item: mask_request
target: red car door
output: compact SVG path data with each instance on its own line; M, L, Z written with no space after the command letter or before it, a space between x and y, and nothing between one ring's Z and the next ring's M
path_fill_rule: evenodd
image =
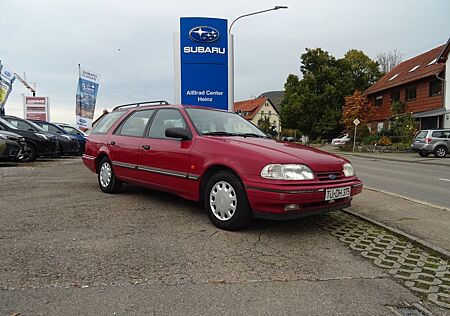
M155 110L142 110L133 112L129 117L125 119L111 136L107 145L109 149L110 157L117 177L128 180L135 181L135 180L139 181L140 150L147 125Z
M188 191L188 177L190 157L190 152L193 144L193 140L183 140L165 137L165 128L178 127L188 129L187 123L178 109L158 109L153 119L146 138L145 137L140 149L141 157L141 178L150 185L166 191L178 193L182 195Z

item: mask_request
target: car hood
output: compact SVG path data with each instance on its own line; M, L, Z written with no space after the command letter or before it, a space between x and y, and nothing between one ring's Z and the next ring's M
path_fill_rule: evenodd
M220 137L214 136L210 137L237 147L241 150L247 151L249 155L256 155L261 157L261 162L266 163L294 163L305 164L312 168L315 172L336 171L342 171L342 165L349 161L344 158L313 148L294 143L278 141L270 139L247 137Z

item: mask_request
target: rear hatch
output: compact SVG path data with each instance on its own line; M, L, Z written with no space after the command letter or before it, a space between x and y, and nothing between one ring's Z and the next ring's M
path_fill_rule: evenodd
M425 140L428 133L428 131L420 131L416 136L414 139L414 144L421 144L425 143Z

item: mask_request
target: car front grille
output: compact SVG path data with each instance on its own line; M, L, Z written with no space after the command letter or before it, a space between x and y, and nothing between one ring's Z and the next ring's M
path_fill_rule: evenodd
M338 171L340 172L325 172L317 173L317 179L320 181L335 181L342 180L344 177L344 175L342 171Z

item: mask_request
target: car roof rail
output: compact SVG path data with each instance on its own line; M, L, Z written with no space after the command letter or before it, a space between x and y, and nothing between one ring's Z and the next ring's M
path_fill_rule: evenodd
M158 100L156 101L149 101L134 103L125 104L114 107L113 110L114 111L121 108L134 106L137 107L145 105L168 105L170 104L166 101L162 100Z

